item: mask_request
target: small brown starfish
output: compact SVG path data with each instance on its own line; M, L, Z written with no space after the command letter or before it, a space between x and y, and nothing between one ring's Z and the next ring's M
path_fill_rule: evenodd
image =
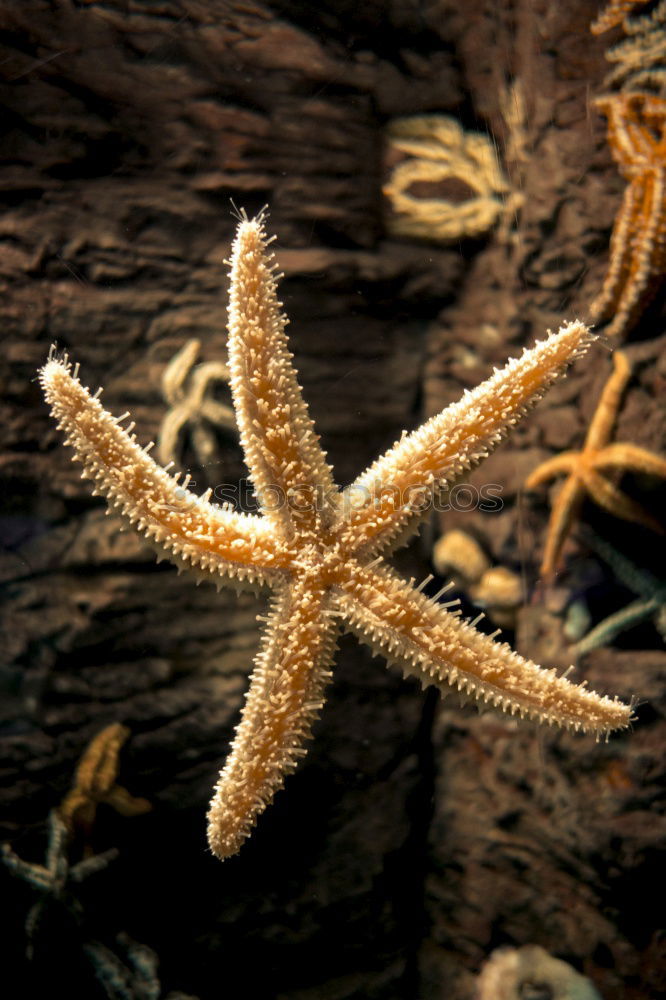
M614 371L606 383L591 421L582 451L568 451L540 464L526 480L526 487L531 490L560 474L567 474L567 478L559 492L551 513L541 571L542 578L548 579L552 577L558 565L563 544L586 496L590 497L596 504L619 518L641 524L661 534L663 530L661 524L638 504L623 493L607 477L606 473L634 471L666 478L666 461L647 450L631 444L621 443L608 444L624 390L631 375L631 370L626 355L619 350L613 355Z
M120 750L130 734L130 730L119 723L113 723L101 730L91 741L84 752L75 771L73 786L58 808L58 813L70 834L80 833L84 841L84 856L89 856L92 852L90 841L98 806L103 803L111 806L123 816L141 815L153 808L146 799L135 797L117 783Z
M610 261L602 289L589 307L594 323L613 319L604 332L610 336L626 333L636 322L663 280L666 267L666 100L653 94L643 93L617 93L596 99L595 105L608 119L608 140L613 156L628 184L614 225L610 246Z

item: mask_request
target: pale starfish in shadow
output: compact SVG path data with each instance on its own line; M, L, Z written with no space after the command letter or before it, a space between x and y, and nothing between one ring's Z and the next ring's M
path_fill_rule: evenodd
M473 627L398 575L383 559L417 528L439 491L487 455L589 341L590 335L581 323L570 324L512 361L461 400L402 438L344 491L338 492L302 396L285 333L286 321L277 298L275 266L267 248L263 214L251 221L242 216L232 252L228 350L232 392L242 445L260 506L261 516L251 516L209 503L211 491L199 498L157 464L81 384L68 361L51 357L41 373L41 383L53 412L98 492L151 542L159 552L204 580L271 587L273 596L244 711L209 811L209 844L221 859L236 852L269 802L305 752L303 746L322 705L339 628L343 624L405 672L446 691L450 686L511 713L602 735L629 724L633 707L593 693L551 670L544 670Z
M2 844L2 859L9 870L39 892L40 897L30 910L26 919L27 957L33 958L33 941L45 908L49 903L61 906L78 921L82 915L82 907L76 895L75 886L91 875L103 869L119 855L115 848L86 858L72 865L69 860L68 851L70 836L66 824L56 809L52 809L48 815L49 831L45 863L28 862L19 857L8 843Z
M205 469L210 462L216 450L217 442L213 428L222 428L236 435L236 423L233 409L210 395L210 387L216 383L229 384L229 368L221 362L208 362L195 366L201 346L199 339L190 339L174 356L164 370L162 377L162 389L164 397L170 408L163 419L158 438L158 456L163 465L178 462L185 438L188 434L199 463Z

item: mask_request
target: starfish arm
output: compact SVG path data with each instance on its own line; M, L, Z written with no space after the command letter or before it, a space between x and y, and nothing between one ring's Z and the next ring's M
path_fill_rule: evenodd
M591 468L583 472L583 480L588 494L596 504L616 517L623 520L643 525L658 534L664 534L664 529L660 522L655 518L640 505L628 497L614 484Z
M634 593L644 598L655 598L658 602L663 604L666 600L666 583L663 584L646 569L636 565L621 552L605 539L586 529L583 536L586 543L611 569L616 578L626 587Z
M24 861L12 849L6 842L2 847L2 859L9 870L35 888L47 893L52 885L51 873L43 866Z
M182 402L174 405L172 409L167 412L163 419L159 432L157 443L157 454L161 463L165 465L176 462L179 451L179 441L190 415L188 405Z
M660 606L657 598L636 600L617 612L609 616L597 625L574 646L574 650L577 655L582 655L598 647L609 645L615 637L656 612Z
M585 494L585 490L580 478L576 476L572 476L563 483L553 504L547 530L546 541L540 569L540 574L543 579L548 580L552 578L558 567L560 560L562 548L573 523L578 516Z
M119 853L118 848L112 848L104 852L85 858L72 867L69 872L70 880L77 883L81 882L91 875L107 867L109 863L118 857Z
M423 684L434 684L444 691L452 687L483 702L488 702L508 713L534 718L541 722L606 735L613 730L628 726L632 713L631 707L572 683L554 670L545 670L514 652L507 644L495 641L416 590L387 568L358 567L341 588L339 604L353 631L389 660L401 666L404 672L419 678Z
M70 832L58 808L52 808L48 815L48 828L49 826L46 857L46 867L53 877L67 869L67 850Z
M286 318L280 309L272 254L268 253L263 214L254 219L241 221L233 246L231 259L228 350L231 388L241 441L254 486L265 513L281 534L290 536L296 524L302 530L316 531L319 525L331 522L335 489L332 476L301 393L285 333Z
M264 519L237 513L209 503L206 496L198 497L187 489L188 477L182 484L153 461L149 455L121 425L80 382L68 363L51 358L40 372L41 384L52 413L83 466L83 476L95 481L95 492L104 496L111 507L118 509L126 522L136 526L162 555L170 558L182 567L197 569L209 578L213 575L260 584L268 582L282 563L270 534L270 526Z
M618 442L605 447L594 457L594 469L615 469L646 474L661 478L666 478L666 460L647 450L635 445Z
M59 815L67 827L68 832L73 833L76 828L87 836L92 832L96 816L98 801L90 797L89 793L77 788L73 788L62 801L57 810Z
M197 359L201 345L199 339L190 339L173 357L164 369L161 382L163 395L168 404L173 405L183 399L185 383L190 372Z
M664 268L666 264L666 168L654 168L642 174L634 183L640 182L642 198L640 212L632 238L630 250L631 256L629 271L615 307L615 314L612 322L604 332L608 336L614 336L630 329L655 293L663 278Z
M585 450L597 450L605 446L610 438L613 426L619 410L622 395L631 376L631 369L627 358L624 352L618 350L613 353L614 370L606 382L588 429L585 441Z
M75 787L87 795L98 797L109 791L115 784L119 768L119 758L120 750L131 734L129 728L119 723L112 723L103 729L90 741L77 766L75 774Z
M407 434L355 481L343 494L338 530L353 548L365 547L365 553L378 553L397 543L404 536L416 519L430 509L430 501L437 492L485 457L506 435L571 361L587 348L592 336L582 323L575 321L510 361L475 390L466 392L459 402L447 408L411 434Z
M205 468L212 460L217 448L217 443L215 435L212 430L208 426L201 422L193 423L191 430L192 445L200 465Z
M632 240L635 234L636 223L643 197L640 179L636 178L625 187L620 208L617 213L611 237L608 268L601 290L590 304L590 314L595 323L599 323L613 316L620 301L631 265L632 249Z
M335 647L336 619L327 613L326 589L304 578L284 587L276 596L232 748L218 781L208 814L208 840L212 850L221 860L237 852L258 818L305 752L303 745L322 706L324 689L331 676L330 667Z
M525 489L532 490L537 487L561 474L569 474L574 470L579 459L579 452L569 451L556 456L539 464L533 471L525 482Z
M121 815L127 817L131 817L144 814L152 809L152 804L147 800L143 798L133 796L123 787L115 785L105 794L101 801L112 807Z
M232 408L213 399L204 399L201 406L200 412L202 417L215 426L219 426L235 432L237 428L234 412Z

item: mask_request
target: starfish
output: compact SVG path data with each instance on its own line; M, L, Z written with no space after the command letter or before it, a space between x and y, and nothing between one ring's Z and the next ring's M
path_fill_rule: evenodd
M659 522L639 505L624 494L606 477L608 472L638 472L666 478L666 461L643 448L627 443L608 444L622 396L632 371L626 356L621 350L613 354L614 371L606 383L589 427L582 451L565 452L540 464L527 479L525 485L530 491L563 472L568 477L560 490L552 510L548 528L546 544L540 572L543 578L551 579L558 565L563 544L574 521L577 517L586 495L602 508L621 519L641 524L660 534L664 531Z
M584 351L591 337L585 325L573 322L512 361L476 389L394 445L343 492L337 490L304 401L288 347L275 270L261 213L256 219L241 218L232 250L228 348L231 387L241 442L262 512L253 516L210 503L211 490L200 497L188 490L188 483L157 465L131 434L79 383L77 366L52 354L39 376L54 415L99 494L164 555L200 578L274 590L242 717L208 812L210 849L222 859L236 853L300 756L322 704L340 624L353 632L405 672L447 691L449 686L515 714L601 735L630 724L633 707L590 691L517 655L509 646L483 634L397 574L383 559L416 529L438 491L486 456L575 356Z
M25 925L28 942L27 956L33 958L33 940L47 901L53 901L61 905L78 920L82 914L82 908L72 888L89 876L104 868L117 857L118 851L114 848L82 860L71 866L68 857L69 831L58 810L54 809L49 813L49 831L45 865L25 861L16 854L8 843L2 844L2 859L9 870L41 893L41 897L30 909Z
M216 445L215 436L208 425L223 427L235 432L236 424L233 410L228 406L209 396L208 390L211 383L220 382L228 383L229 373L227 366L220 362L208 362L201 365L191 374L201 346L199 340L191 339L174 356L166 367L162 377L162 389L166 401L171 407L162 422L158 442L158 453L161 463L175 462L180 440L188 426L191 428L192 444L201 465L205 467L214 453Z
M130 730L119 723L113 723L101 730L88 745L76 769L73 786L57 809L69 832L73 834L75 830L80 830L85 838L84 852L87 857L91 852L89 842L99 803L108 804L123 816L139 815L151 810L152 806L146 799L134 797L116 782L119 766L119 753L130 734Z
M619 93L598 98L594 104L608 118L608 141L620 171L628 182L612 233L610 248L610 263L601 291L591 304L590 311L595 323L613 318L605 333L610 336L624 334L637 322L645 306L654 295L663 278L666 267L666 99L647 93Z

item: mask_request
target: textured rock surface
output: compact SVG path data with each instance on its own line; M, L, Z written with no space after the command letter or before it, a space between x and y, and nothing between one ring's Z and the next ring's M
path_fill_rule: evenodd
M163 984L208 998L251 994L264 998L469 999L482 960L497 945L539 944L591 977L605 1000L633 1000L659 994L659 939L652 891L663 827L655 814L666 658L649 626L623 637L621 650L598 650L580 663L578 675L598 689L643 700L636 729L605 745L543 731L439 699L388 673L351 639L342 641L333 687L309 755L238 857L221 866L204 849L204 810L239 710L256 641L261 600L189 584L106 517L61 446L33 380L52 340L67 348L116 414L131 409L141 440L155 439L164 411L159 382L164 366L189 336L201 339L204 360L222 357L225 343L225 259L234 225L228 198L251 211L270 203L292 341L307 398L342 484L403 430L455 398L532 338L584 311L605 273L607 238L622 187L605 144L603 121L587 105L604 74L604 41L587 34L595 3L337 4L225 2L87 3L7 0L0 11L0 98L8 112L0 177L1 386L0 419L2 634L2 833L23 857L43 857L46 814L65 795L79 754L92 734L116 719L133 731L121 757L123 785L155 803L153 813L128 820L100 808L96 847L119 846L120 860L80 889L86 915L82 929L47 912L31 967L21 961L30 891L0 869L7 943L27 995L57 981L87 1000L102 996L75 944L87 934L108 942L122 929L160 954ZM511 78L521 81L527 107L526 160L504 164L525 199L512 236L441 247L386 239L381 198L383 124L395 115L442 111L496 137L501 153L511 145L499 98ZM533 584L548 513L547 495L522 495L524 476L547 454L578 445L610 367L600 344L468 483L501 486L501 512L451 511L396 561L408 575L426 575L433 531L458 527L474 532L493 561L523 572L529 601L517 628L522 650L568 663L560 622L582 550L572 535L560 602L546 606ZM636 369L618 421L616 438L664 451L666 416L656 403L666 379L666 352L656 305L628 347ZM661 571L654 537L588 509L584 518L656 573ZM240 451L221 435L218 480L235 484L244 473ZM658 513L665 495L651 479L622 486ZM196 455L185 455L196 481Z

